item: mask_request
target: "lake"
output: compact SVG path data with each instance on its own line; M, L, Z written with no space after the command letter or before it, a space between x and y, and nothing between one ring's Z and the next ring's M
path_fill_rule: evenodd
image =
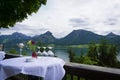
M53 48L53 50L52 50L55 54L56 56L63 59L64 61L69 62L69 53L67 52L68 50L68 48ZM87 48L71 48L74 50L75 54L79 56L82 52L83 53L86 54L88 50ZM117 58L120 62L120 54L118 54Z
M67 62L69 62L69 57L68 48L62 47L64 48L53 48L53 50L52 50L55 54L57 57L61 58ZM75 53L75 54L79 56L82 52L83 53L86 54L87 50L87 48L72 48L72 49Z

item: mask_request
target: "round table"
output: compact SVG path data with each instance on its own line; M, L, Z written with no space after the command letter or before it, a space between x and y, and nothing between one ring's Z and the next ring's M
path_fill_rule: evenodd
M63 67L65 63L62 59L55 57L39 57L35 60L28 61L32 58L29 56L25 57L23 57L15 58L7 59L0 61L0 80L4 80L7 79L7 78L17 74L21 74L19 73L30 75L41 77L43 77L44 80L62 80L63 77L65 73L65 71Z

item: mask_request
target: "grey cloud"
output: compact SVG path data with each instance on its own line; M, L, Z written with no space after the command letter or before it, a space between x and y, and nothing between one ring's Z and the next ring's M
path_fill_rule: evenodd
M3 31L8 31L12 30L17 31L31 29L29 28L30 26L20 24L16 24L14 27L7 29L4 28L0 30Z
M118 23L118 19L116 18L108 18L107 20L103 22L105 25L112 25L110 26L115 25Z
M41 26L34 26L22 25L20 24L16 26L19 26L15 28L17 29L15 30L19 30L19 32L24 33L27 35L31 36L38 35L48 30L48 28L45 28Z
M15 27L7 29L2 28L0 31L3 35L6 34L10 34L14 32L18 32L31 36L38 35L48 30L48 28L46 28L39 26L31 26L20 24L16 24ZM39 27L41 28L38 28Z
M87 26L89 25L89 23L87 19L75 18L73 18L68 21L70 21L70 25L72 25L74 27Z

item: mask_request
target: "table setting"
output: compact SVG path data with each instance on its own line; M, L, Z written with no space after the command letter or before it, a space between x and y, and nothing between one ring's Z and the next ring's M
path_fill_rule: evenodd
M0 52L0 80L4 80L10 77L21 73L27 75L31 75L39 77L42 77L43 79L44 80L62 80L63 76L64 78L65 72L65 71L63 67L65 64L64 60L60 59L62 58L55 57L55 55L52 51L52 48L54 48L49 46L47 47L42 47L38 46L38 48L35 44L37 43L33 42L35 41L29 40L25 46L22 42L16 45L20 48L20 51L19 56L21 57L6 59L4 59L5 55L5 52ZM22 53L23 47L27 47L31 53L31 56L23 56ZM37 47L38 49L38 50L36 49Z
M27 57L23 57L15 58L7 59L0 61L0 80L4 80L10 77L21 73L23 74L36 76L44 78L42 79L44 80L62 80L63 76L65 75L65 71L63 67L65 63L62 59L55 57L37 57L36 59L31 57L32 56L25 56Z

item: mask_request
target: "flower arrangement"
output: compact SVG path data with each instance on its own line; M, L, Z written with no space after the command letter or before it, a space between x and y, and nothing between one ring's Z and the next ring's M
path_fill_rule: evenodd
M30 40L27 42L27 48L32 52L32 56L33 58L37 58L36 50L36 46L34 41Z
M27 42L27 47L30 51L35 52L36 50L36 46L34 41L30 40Z

